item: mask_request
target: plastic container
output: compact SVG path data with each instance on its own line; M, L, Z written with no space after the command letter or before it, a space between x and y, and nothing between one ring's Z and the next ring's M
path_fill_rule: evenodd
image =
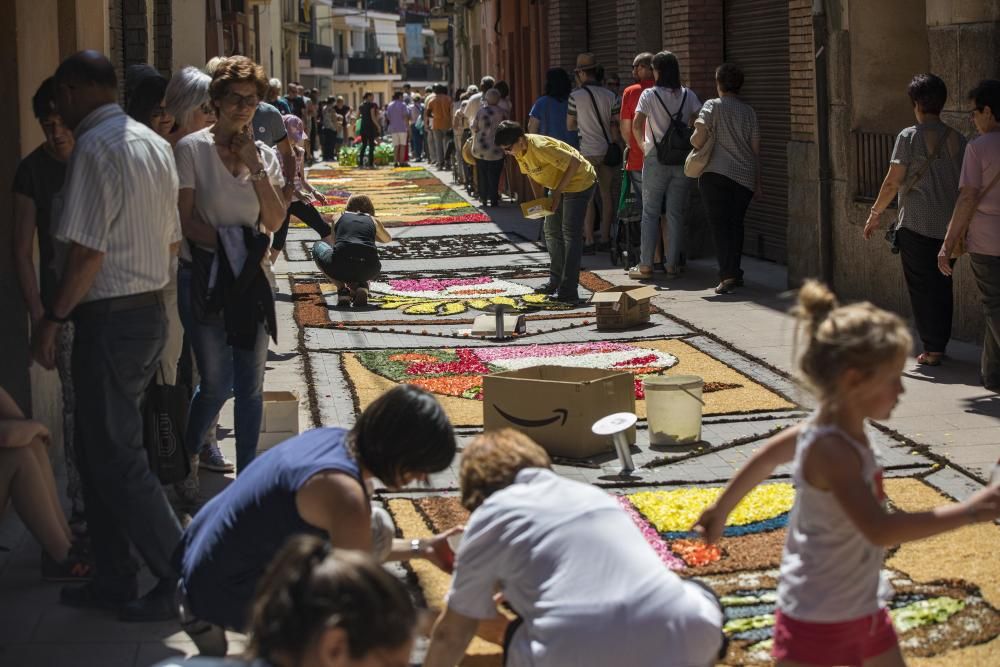
M701 427L703 406L702 393L704 380L697 376L686 375L652 376L643 379L650 445L679 445L695 443L701 440Z

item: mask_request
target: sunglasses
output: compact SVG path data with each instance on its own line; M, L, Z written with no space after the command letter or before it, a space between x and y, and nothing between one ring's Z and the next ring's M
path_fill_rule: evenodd
M260 98L256 95L243 96L236 93L229 93L222 97L222 100L229 105L235 107L255 108L259 104Z

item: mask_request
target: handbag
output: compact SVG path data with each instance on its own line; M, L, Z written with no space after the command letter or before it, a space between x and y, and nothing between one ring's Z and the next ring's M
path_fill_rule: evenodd
M605 131L602 119L593 94L586 85L582 87L589 95L597 117L598 123L608 147L602 162L605 166L616 167L621 165L623 157L623 152L620 145L611 141L607 131Z
M652 92L668 115L669 125L659 141L654 140L658 162L664 165L673 166L685 164L687 156L692 149L690 138L693 133L692 129L680 119L689 90L685 89L679 109L675 114L671 113L654 88Z
M167 385L162 383L162 371L158 370L156 375L146 390L143 401L143 443L146 450L151 471L156 474L162 484L170 484L179 482L187 477L190 472L190 463L183 439L187 423L187 416L190 398L184 385Z
M700 177L709 164L714 147L715 141L715 134L706 126L706 130L708 134L705 142L701 148L692 148L684 162L684 172L685 176L692 178Z

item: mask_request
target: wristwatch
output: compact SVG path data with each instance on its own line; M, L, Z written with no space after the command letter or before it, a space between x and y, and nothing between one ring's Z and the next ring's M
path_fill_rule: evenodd
M415 556L423 554L423 547L421 539L412 539L410 542L410 550L411 554Z
M265 169L262 165L260 168L255 171L252 171L250 175L250 181L260 181L266 178L267 174Z

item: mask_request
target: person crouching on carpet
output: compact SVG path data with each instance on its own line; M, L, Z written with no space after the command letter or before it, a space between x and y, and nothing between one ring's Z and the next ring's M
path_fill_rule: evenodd
M317 267L330 278L338 290L338 308L352 304L356 307L366 306L368 298L368 282L379 275L381 268L376 242L389 243L393 238L375 216L375 207L367 195L352 195L348 200L345 210L335 222L331 242L325 239L313 245L312 254Z
M395 529L385 510L371 507L371 480L376 477L391 489L398 489L448 467L456 454L455 432L444 410L431 393L412 385L400 385L381 395L364 410L352 428L321 428L305 432L263 453L227 487L202 508L185 531L174 557L181 571L177 597L182 627L203 655L223 656L227 648L224 628L245 631L256 587L270 562L290 537L305 534L325 538L335 549L353 549L372 553L381 560L427 559L442 567L446 566L435 550L455 529L430 538L408 541L394 539Z
M241 660L230 658L194 658L190 660L167 659L155 667L288 667L355 667L359 665L408 666L417 622L417 613L406 587L369 555L356 551L332 549L329 543L319 537L302 535L289 540L265 572L252 607L248 647Z
M449 667L459 664L481 621L497 621L496 594L519 615L504 632L505 667L554 667L568 665L626 665L630 667L713 666L723 645L723 611L713 593L695 581L682 579L665 566L622 507L606 492L588 484L567 479L553 472L548 454L527 436L510 428L481 434L463 450L460 473L461 502L472 513L457 551L455 570L445 608L435 625L423 667Z
M536 293L555 294L557 300L573 303L579 302L578 283L584 240L584 222L597 178L594 167L574 148L558 139L536 134L526 134L518 123L511 121L501 121L494 135L494 145L514 157L522 173L528 177L536 198L543 197L543 188L549 190L551 216L545 217L544 228L545 243L550 257L549 281L536 289Z
M295 176L292 182L287 184L283 193L290 202L282 225L274 234L271 245L270 256L272 263L284 247L292 215L311 227L323 240L328 240L332 232L331 227L315 207L316 202L325 206L327 198L310 184L304 171L305 153L304 145L305 135L303 121L298 117L291 114L282 116L288 137L293 144L295 157Z
M839 307L830 289L815 281L807 281L799 292L798 316L804 323L806 343L797 365L816 393L819 406L809 419L776 435L751 457L712 506L704 510L695 527L710 544L722 537L728 516L747 493L769 478L777 466L789 463L797 491L781 559L774 624L772 654L778 667L861 665L885 667L903 667L905 663L885 600L890 590L882 569L887 548L1000 516L1000 487L986 487L959 503L918 512L889 509L877 452L870 441L868 420L888 420L903 391L901 373L913 343L906 323L896 315L862 302Z

